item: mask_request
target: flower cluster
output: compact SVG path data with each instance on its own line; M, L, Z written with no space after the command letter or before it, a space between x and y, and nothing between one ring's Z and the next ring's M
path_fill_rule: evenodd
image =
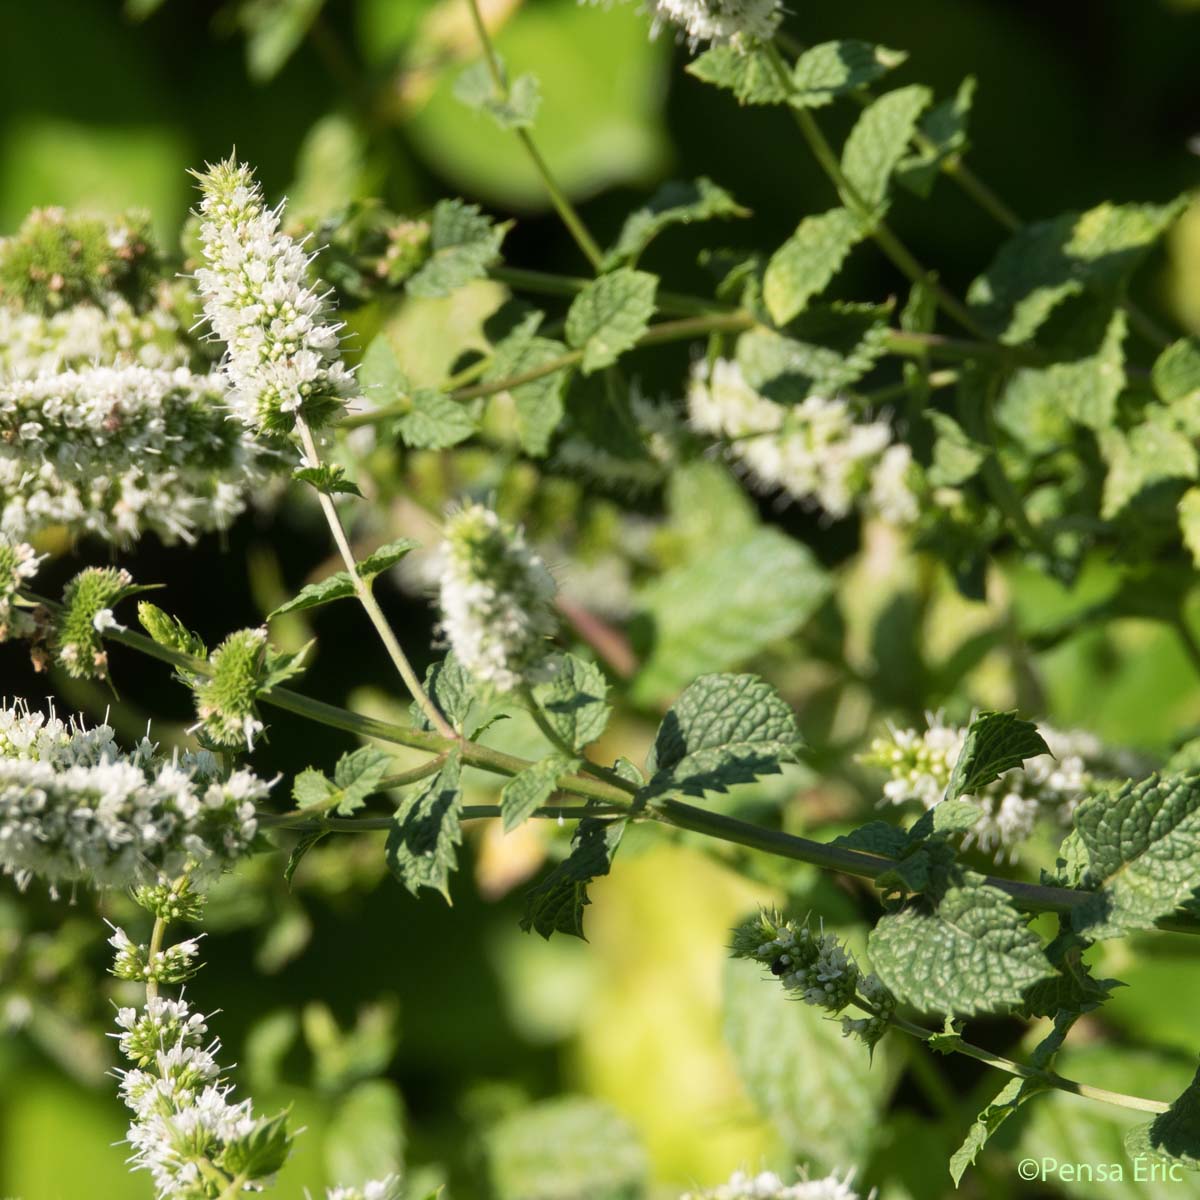
M528 546L521 531L501 519L493 510L475 503L454 514L446 523L440 590L443 629L458 660L479 681L505 693L544 677L548 648L546 639L554 632L555 622L551 605L556 592L555 581L539 556Z
M728 1182L711 1189L685 1194L680 1200L859 1200L859 1194L852 1186L854 1171L842 1176L834 1173L824 1178L813 1180L803 1179L793 1184L787 1184L775 1173L767 1171L752 1175L737 1171Z
M963 797L977 806L983 814L964 837L964 845L976 845L998 857L1015 858L1019 845L1030 837L1039 819L1046 814L1068 824L1075 809L1111 768L1104 748L1097 738L1084 732L1038 727L1050 751L1008 771L977 794ZM860 761L885 769L890 775L883 788L884 801L894 804L916 801L929 809L941 800L966 737L967 727L946 724L939 714L929 714L925 730L890 728L887 734L876 739Z
M133 1167L150 1171L160 1200L206 1200L224 1194L233 1179L260 1184L274 1174L286 1159L292 1139L282 1119L256 1118L250 1101L230 1102L231 1086L224 1081L218 1061L220 1041L208 1038L207 1022L182 999L173 1000L150 994L143 1009L121 1008L117 1014L118 1040L122 1053L134 1065L120 1072L120 1094L133 1116L127 1135ZM137 946L118 928L111 941L117 951L114 973L123 979L135 978L138 965L175 956L190 968L174 975L154 972L148 965L140 979L167 982L189 973L196 951L195 941L181 942L153 956L145 946Z
M142 213L111 219L72 214L60 208L45 208L32 211L15 235L0 240L0 305L29 312L51 314L81 303L104 308L115 296L137 302L145 293L152 278L157 274L157 257L150 234L150 219Z
M178 319L166 304L158 304L141 312L121 297L113 296L104 308L84 302L50 314L15 310L0 306L0 379L32 379L69 370L83 370L97 364L112 366L141 366L165 371L187 366L192 356Z
M0 383L0 530L16 539L53 525L126 543L151 530L167 541L191 540L198 531L226 528L243 507L245 494L261 479L261 453L247 433L228 419L226 399L219 377L193 375L186 368L98 367Z
M845 402L812 395L794 407L775 402L749 386L737 361L718 359L710 365L701 360L694 369L688 392L689 415L694 429L727 441L729 453L765 488L780 488L802 502L818 504L833 517L845 517L857 504L895 525L910 525L919 515L913 486L916 470L908 446L894 442L887 422L857 422Z
M807 923L799 924L772 910L764 910L735 929L731 950L734 957L749 959L766 965L787 991L796 994L806 1002L836 1015L853 1002L868 1010L868 1020L843 1018L843 1033L860 1037L872 1050L885 1031L896 1002L889 989L873 974L863 974L840 940L820 928L815 934Z
M14 541L0 533L0 643L12 638L28 637L33 630L33 619L20 605L18 593L35 575L42 559L29 544Z
M250 168L230 158L198 176L202 190L200 235L205 263L195 274L211 329L227 350L222 365L231 385L229 405L246 425L269 431L290 430L299 414L313 427L324 422L358 391L339 355L339 326L331 322L328 300L310 284L310 259L301 245L280 230L280 209L268 209Z
M740 47L747 42L769 40L775 33L782 19L783 7L780 0L651 0L648 6L653 16L655 33L663 26L675 26L694 50L699 43L730 44Z
M326 1200L400 1200L400 1179L396 1176L390 1175L382 1180L366 1182L361 1188L351 1187L338 1187L327 1189Z
M145 739L133 752L120 752L107 725L90 730L17 706L0 709L0 868L23 885L36 875L53 883L86 880L100 887L123 887L156 882L191 867L203 878L217 873L247 853L256 833L255 805L267 797L269 784L243 769L222 780L216 776L216 761L208 754L163 759Z

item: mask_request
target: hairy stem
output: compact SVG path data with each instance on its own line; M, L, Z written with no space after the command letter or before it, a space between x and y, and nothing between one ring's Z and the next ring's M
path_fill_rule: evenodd
M568 230L594 269L600 270L604 255L579 215L555 179L527 129L518 127L514 132L540 177L554 207ZM477 0L468 0L473 22L492 81L497 99L507 102L509 98L509 86L482 16Z
M435 728L446 738L455 738L454 731L427 694L373 595L370 584L362 578L332 497L318 488L318 498L331 533L351 579L355 592L410 694ZM302 417L297 415L296 426L309 465L315 467L320 464L320 457L310 429Z
M255 817L264 828L284 829L300 833L330 832L359 833L386 830L394 827L395 819L390 816L345 818L329 817L312 818L303 812L283 814L260 812ZM594 803L584 805L547 805L539 807L531 815L538 819L569 820L602 817L627 817L627 807ZM464 805L459 811L460 819L465 820L498 818L503 815L500 805Z

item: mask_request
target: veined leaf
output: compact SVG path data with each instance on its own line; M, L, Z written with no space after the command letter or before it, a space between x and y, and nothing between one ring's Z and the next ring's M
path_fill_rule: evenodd
M570 372L568 367L508 389L516 407L517 431L522 448L529 455L539 457L547 453L551 437L561 422L564 412L563 395ZM524 328L519 328L497 345L492 362L484 376L486 382L514 378L547 365L566 354L568 347L556 340L538 336Z
M951 800L966 794L974 794L1008 770L1021 765L1025 759L1049 753L1049 749L1033 723L1019 719L1015 713L983 712L971 723L962 749L955 763L945 796Z
M566 337L572 347L583 350L582 372L588 374L615 363L622 353L631 348L645 331L655 310L656 276L628 268L620 268L591 282L575 297L568 311L566 321Z
M907 53L851 39L818 44L804 51L798 59L792 73L793 92L789 102L798 107L818 108L832 103L835 98L872 83L903 63L908 57Z
M268 619L292 612L306 610L354 595L354 583L348 571L339 571L316 583L307 585L293 598L272 612ZM420 544L415 539L401 538L378 549L357 564L358 573L368 584L380 574L389 569Z
M1193 775L1150 778L1136 783L1130 782L1086 799L1075 813L1075 833L1088 855L1080 886L1096 893L1072 912L1075 930L1092 939L1115 937L1133 930L1152 928L1156 920L1170 915L1196 898L1200 883L1200 777Z
M527 893L526 911L520 925L527 932L534 930L548 940L555 931L583 938L583 908L590 903L586 889L593 879L607 875L624 831L624 820L606 821L586 817L579 822L569 855Z
M740 105L760 105L783 104L789 100L788 81L780 76L766 53L757 47L745 49L728 45L715 45L692 60L686 68L688 73L705 82L733 92Z
M478 405L457 401L435 389L419 388L408 395L410 410L396 420L395 426L405 444L411 448L440 450L455 446L473 435L478 427L479 409Z
M1194 480L1200 475L1200 461L1193 438L1178 426L1169 408L1150 408L1145 419L1127 432L1114 428L1102 430L1098 436L1101 452L1108 465L1102 497L1101 516L1108 520L1120 514L1128 504L1149 488L1167 482Z
M704 176L692 182L669 182L660 187L647 204L634 212L627 218L616 242L606 257L603 267L610 269L623 263L633 264L654 238L669 227L720 218L738 218L750 216L749 210L738 204L728 192Z
M1127 1135L1125 1144L1131 1158L1138 1159L1146 1156L1193 1171L1200 1170L1200 1070L1184 1092L1171 1105L1168 1111L1157 1116L1152 1122L1135 1128Z
M607 700L608 685L599 667L570 654L555 656L552 666L553 673L550 679L534 687L534 697L545 718L565 743L576 750L581 750L604 733L611 710Z
M778 325L786 324L804 308L813 296L819 294L837 273L853 246L866 235L861 223L846 208L837 208L825 213L804 218L792 236L775 253L768 264L764 278L763 297L773 321Z
M495 224L475 206L456 199L438 201L432 213L430 231L430 258L408 280L406 286L410 295L429 297L445 296L472 280L482 277L499 256L501 245L511 223Z
M415 896L423 886L436 889L449 901L449 875L457 866L456 848L462 841L460 818L462 795L460 788L460 754L455 750L438 773L422 785L420 791L406 801L398 810L386 843L386 859L392 874Z
M968 148L967 123L976 84L975 78L969 76L963 81L954 97L943 101L930 110L920 121L919 129L929 144L920 146L915 153L902 160L896 171L896 180L922 197L928 197L939 172L946 161L963 153Z
M453 90L454 97L468 107L489 114L502 129L530 128L534 124L541 101L541 92L537 77L529 73L522 74L509 85L506 98L498 95L488 64L482 59L463 70L454 83Z
M1005 1011L1021 1005L1023 990L1054 973L1040 941L1003 891L974 879L947 888L935 907L927 898L914 899L899 911L883 915L869 937L868 950L873 968L899 999L927 1012L950 1013L964 1016Z
M725 791L734 784L749 782L762 775L779 773L781 763L794 760L801 741L793 712L769 684L755 675L710 675L699 678L686 689L664 717L646 765L651 779L638 795L641 802L672 793L701 796L710 791Z
M553 755L526 768L506 782L501 792L501 813L504 831L509 832L521 824L549 799L556 789L559 777L573 769L577 760L568 759L560 755Z
M847 139L842 156L842 171L868 210L860 216L871 223L878 219L884 209L891 176L906 152L921 113L931 101L930 90L922 85L911 85L886 93L871 103L862 113Z

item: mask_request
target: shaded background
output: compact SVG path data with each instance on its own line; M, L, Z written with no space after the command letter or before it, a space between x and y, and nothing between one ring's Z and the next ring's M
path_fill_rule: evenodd
M281 882L282 856L266 856L215 898L195 1004L222 1011L217 1026L261 1108L293 1100L305 1134L278 1190L289 1196L403 1157L421 1179L448 1178L455 1200L571 1200L568 1166L532 1186L496 1146L521 1141L524 1106L566 1093L589 1099L567 1114L584 1142L642 1145L591 1197L632 1197L641 1162L663 1196L726 1177L739 1164L857 1165L888 1199L936 1197L949 1187L942 1164L989 1086L970 1066L884 1053L868 1075L835 1030L739 979L722 980L726 929L761 898L804 897L854 931L867 901L798 869L716 858L685 842L633 837L589 912L591 945L522 936L518 880L557 846L553 830L509 841L477 827L456 880L453 908L412 900L387 878L372 838L326 849L292 893ZM32 206L149 207L164 244L173 245L192 198L186 169L236 150L256 165L269 195L290 194L294 210L323 214L362 194L415 214L450 193L519 219L505 247L511 263L559 272L585 269L513 141L450 97L453 76L475 54L463 4L370 0L228 6L169 0L139 21L109 0L6 6L0 52L0 231L12 231ZM1199 163L1186 146L1200 130L1200 5L1146 0L800 4L787 29L804 42L855 36L911 51L896 80L928 82L942 97L976 74L971 163L1026 217L1113 200L1164 200L1196 184ZM833 197L779 111L739 112L729 97L682 74L686 49L646 38L646 22L628 5L607 12L561 0L492 4L511 71L536 70L544 89L538 141L601 243L612 241L626 213L663 179L709 175L754 211L753 220L719 231L730 245L774 246ZM0 886L0 1195L33 1200L145 1197L150 1186L121 1167L124 1114L107 1077L105 954L91 896L52 905L42 894L21 898ZM1153 753L1200 719L1200 689L1168 631L1130 620L1071 641L1037 660L1048 714ZM211 640L258 619L328 557L327 535L306 505L284 503L190 549L147 542L121 560L139 580L168 582L167 606ZM1173 1095L1191 1073L1200 969L1169 940L1121 965L1131 989L1114 999L1071 1072L1126 1091ZM965 1187L967 1195L1036 1195L1011 1169L1019 1149L1110 1160L1119 1156L1119 1123L1061 1096L1046 1104ZM930 205L900 196L895 218L913 249L959 290L991 259L997 230L944 183ZM386 707L393 682L358 611L347 605L321 616L319 653L302 686L314 695ZM1200 213L1193 209L1139 281L1139 300L1158 318L1200 332ZM114 650L114 725L135 737L151 713L163 737L188 720L188 697L157 665ZM799 771L745 802L783 806L788 827L824 829L870 801L851 776L831 791ZM264 774L331 762L351 741L280 718L254 764ZM17 649L0 647L0 692L104 712L111 696L29 673ZM763 513L837 565L859 552L857 527L763 506ZM1014 568L1008 579L1014 612L1045 621L1085 602L1101 563L1073 595ZM708 233L686 231L656 243L647 260L677 290L709 287L695 257ZM929 699L926 688L875 660L869 702L912 720ZM838 284L854 296L904 295L904 284L878 256L860 254ZM389 588L387 608L418 661L433 639L428 606ZM785 679L811 741L830 723L803 673ZM653 712L626 711L611 746L634 757L653 729ZM45 591L108 551L84 545L47 567ZM677 389L686 351L645 366L648 389ZM989 698L987 671L962 682L963 702ZM959 632L980 616L947 598ZM998 1045L1018 1033L997 1022Z

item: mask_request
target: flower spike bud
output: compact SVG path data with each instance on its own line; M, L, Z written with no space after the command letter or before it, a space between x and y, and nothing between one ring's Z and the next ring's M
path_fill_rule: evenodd
M30 545L16 541L0 533L0 643L12 638L27 638L35 629L33 618L23 607L18 594L34 577L45 556L38 556Z
M340 359L339 326L334 323L326 295L316 290L310 278L310 257L298 243L280 229L281 209L269 209L250 167L231 158L198 174L202 196L199 208L201 242L205 265L195 275L212 331L225 346L223 369L231 384L230 407L247 426L269 432L289 431L300 414L313 428L325 423L358 391L352 376Z
M266 729L257 710L257 693L261 685L267 651L267 632L264 627L237 631L229 635L212 653L209 661L213 673L197 685L195 691L196 706L199 722L196 727L205 739L219 747L253 749L254 738Z
M479 681L503 693L545 678L549 648L547 641L557 626L551 606L556 592L556 583L540 557L529 547L522 532L481 504L472 504L453 515L446 523L440 589L443 629L458 660Z
M56 647L57 660L73 677L105 679L108 673L108 662L101 635L109 629L120 628L112 612L112 606L135 590L131 575L123 569L109 568L88 568L78 574L68 583L63 596L63 610L58 620Z

